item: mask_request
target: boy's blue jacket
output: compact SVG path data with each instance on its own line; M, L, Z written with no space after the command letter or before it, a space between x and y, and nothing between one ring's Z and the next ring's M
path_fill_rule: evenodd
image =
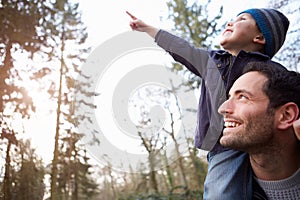
M226 100L229 89L237 78L241 75L246 64L252 61L264 61L269 62L270 58L262 53L241 51L236 57L223 50L216 50L212 51L196 48L185 40L161 29L155 36L155 42L172 56L174 60L186 66L194 74L202 78L201 91L198 108L197 126L195 136L195 146L201 149L211 151L220 151L224 150L222 146L218 142L223 130L223 118L218 112L219 106Z

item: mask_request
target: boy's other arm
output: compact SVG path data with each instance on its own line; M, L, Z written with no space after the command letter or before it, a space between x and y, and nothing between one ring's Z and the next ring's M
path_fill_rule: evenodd
M130 21L130 28L131 26L132 30L134 30L142 32L146 32L147 34L153 38L155 38L156 34L158 33L159 29L148 24L147 24L141 20L137 18L127 11L125 12L131 17L132 21Z

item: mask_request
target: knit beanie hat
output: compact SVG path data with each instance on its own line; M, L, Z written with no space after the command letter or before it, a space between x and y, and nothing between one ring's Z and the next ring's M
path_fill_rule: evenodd
M265 53L271 58L276 54L283 44L285 40L286 35L289 25L289 21L285 15L278 11L274 9L248 9L238 14L246 13L250 14L254 19L256 22L266 41L265 48Z

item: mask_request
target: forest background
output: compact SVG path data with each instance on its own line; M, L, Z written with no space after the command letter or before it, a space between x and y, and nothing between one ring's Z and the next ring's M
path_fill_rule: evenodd
M115 35L128 36L120 30L129 30L129 18L124 14L127 9L147 22L172 31L176 34L187 39L197 47L208 48L221 48L216 41L229 15L226 5L220 4L218 0L202 1L168 0L160 8L144 10L153 1L136 1L132 4L121 3L114 11L118 21L111 20L111 15L107 14L107 18L96 18L97 7L110 12L109 6L98 3L62 0L55 1L47 0L2 0L0 4L0 19L2 23L0 30L0 97L0 199L8 200L17 199L27 200L44 199L104 199L202 199L203 183L207 169L205 153L193 147L193 139L194 123L186 124L184 120L188 116L195 119L196 115L195 107L181 107L180 102L176 95L180 92L198 94L201 81L179 65L168 59L163 62L159 60L159 65L167 65L171 72L184 79L179 85L171 84L171 88L145 87L131 99L127 107L132 113L129 117L136 127L134 137L139 146L133 149L137 155L143 155L141 162L135 165L130 162L115 162L112 147L108 147L108 153L97 154L105 144L97 125L101 127L106 121L95 122L95 110L105 106L98 101L102 93L95 88L101 77L84 73L89 56L98 47L103 48L105 41L112 42ZM291 22L285 45L274 58L290 69L300 71L299 28L300 3L295 0L284 0L276 1L270 0L264 2L265 6L279 9L287 15ZM166 119L154 119L150 107L158 104L163 110ZM184 127L184 131L183 137L178 137L179 127ZM172 144L171 155L168 151L168 143ZM155 6L161 6L162 2L154 1ZM132 42L125 41L119 45L124 46ZM116 138L112 146L119 146ZM249 6L257 5L252 0ZM232 10L238 13L239 7ZM110 56L108 51L103 57ZM121 79L119 75L114 81Z

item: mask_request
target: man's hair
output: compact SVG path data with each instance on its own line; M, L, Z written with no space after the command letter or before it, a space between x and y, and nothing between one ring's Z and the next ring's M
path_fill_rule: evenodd
M270 61L271 62L251 62L247 64L244 70L244 74L245 73L253 71L256 71L266 76L268 80L266 82L263 87L263 92L266 94L270 101L269 106L271 109L275 109L284 104L290 102L294 102L300 110L300 73L293 71L288 70L278 63Z

